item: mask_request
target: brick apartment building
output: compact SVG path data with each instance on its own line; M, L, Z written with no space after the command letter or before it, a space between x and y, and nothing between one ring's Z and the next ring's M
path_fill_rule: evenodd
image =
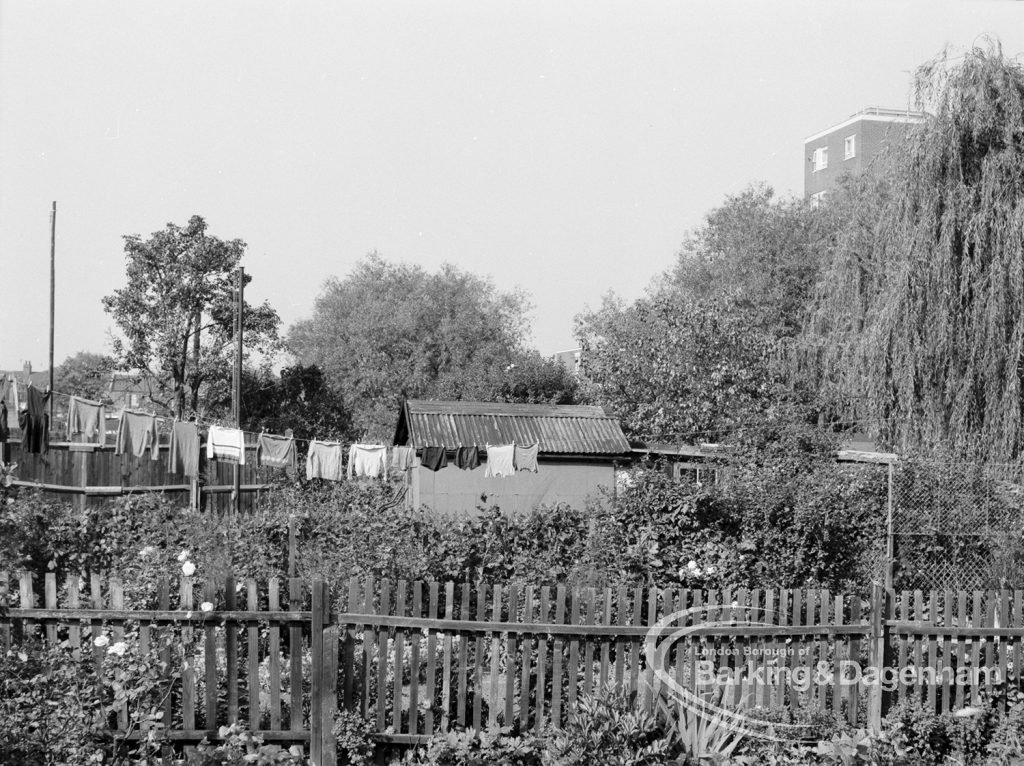
M873 161L891 141L902 138L913 125L922 121L924 114L920 112L872 107L859 112L842 122L806 138L804 144L804 197L814 202L822 200L835 186L839 178L845 173L859 173L869 169Z

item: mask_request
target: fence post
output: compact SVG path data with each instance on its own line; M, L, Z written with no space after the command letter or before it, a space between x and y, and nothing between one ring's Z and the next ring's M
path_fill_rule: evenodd
M884 670L891 665L891 648L889 644L889 631L886 619L890 616L891 606L891 591L877 584L872 587L871 609L870 607L871 633L868 657L869 667L865 672L873 671L877 676L878 682L868 687L868 695L867 723L871 732L876 734L881 732L881 720L888 706L890 693L884 689L882 683Z
M289 516L288 525L288 576L292 578L296 577L297 565L297 537L296 520L294 516Z
M89 472L89 464L92 458L92 450L88 448L77 450L69 446L69 451L72 456L72 463L74 468L78 475L78 485L81 491L75 498L76 511L82 512L86 509L87 503L87 490L89 486L88 480Z
M337 708L336 694L338 666L338 627L330 624L330 589L328 584L316 577L312 586L312 622L311 626L312 664L310 711L310 757L314 766L336 766L336 750L332 733L334 715Z
M323 721L321 715L321 691L322 673L324 661L323 642L324 623L323 618L324 584L320 578L314 578L311 590L312 608L311 629L311 641L312 663L310 700L310 758L313 766L322 766L321 757L323 734Z
M336 625L329 625L323 631L323 679L321 683L321 720L321 759L320 766L337 766L336 742L333 732L334 718L338 707L337 688L340 628Z
M885 579L885 587L887 591L892 591L894 587L896 547L894 528L894 466L892 462L888 463L887 479L887 502L886 525L886 563L884 575Z

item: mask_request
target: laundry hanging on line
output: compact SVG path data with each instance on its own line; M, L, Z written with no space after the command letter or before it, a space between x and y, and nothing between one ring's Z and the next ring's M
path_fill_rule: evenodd
M224 460L234 462L240 465L245 465L245 449L244 434L240 429L210 425L207 437L207 458L211 460Z
M445 447L441 446L430 446L422 448L421 459L421 465L426 468L435 472L447 466L447 451Z
M70 395L67 419L67 437L69 441L76 435L81 434L89 442L102 445L106 445L106 408L103 403Z
M22 450L27 453L40 454L48 452L49 446L49 415L47 409L52 392L41 392L31 384L27 386L26 408L18 413L18 420L22 433Z
M517 471L530 471L536 473L538 472L538 462L539 442L532 445L523 446L515 445L514 452L514 466Z
M348 478L359 477L365 477L376 478L387 475L386 448L382 445L354 444L350 447L347 474Z
M407 446L395 446L392 451L392 458L391 465L394 470L399 472L403 472L415 466L415 448Z
M9 437L8 412L6 402L1 396L0 399L0 444L8 442Z
M295 471L297 467L297 458L294 438L290 436L283 436L261 433L258 438L256 451L257 457L257 465L288 469Z
M485 477L506 477L513 476L515 472L514 458L515 454L515 444L501 445L491 445L486 446L487 457Z
M334 481L343 481L345 476L343 444L339 442L330 442L314 440L309 442L306 464L306 475L307 479L319 478Z
M115 442L115 454L131 454L137 457L142 457L148 448L151 452L151 458L157 461L159 454L159 446L156 417L149 413L123 409L120 415Z
M199 473L199 467L201 444L197 426L191 422L176 421L172 425L169 446L168 471L175 473L180 473L190 477L196 477Z
M458 468L465 470L472 470L476 468L480 465L479 452L478 446L474 445L469 447L459 447L456 452L455 459L455 463Z

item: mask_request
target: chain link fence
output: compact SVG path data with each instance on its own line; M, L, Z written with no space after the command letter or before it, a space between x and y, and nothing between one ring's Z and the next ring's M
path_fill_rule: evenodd
M902 461L891 467L891 489L893 556L893 585L896 590L966 590L1024 587L1024 471L1018 466Z

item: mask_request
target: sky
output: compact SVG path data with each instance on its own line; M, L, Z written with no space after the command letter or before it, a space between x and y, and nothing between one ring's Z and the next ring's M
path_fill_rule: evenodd
M150 233L201 214L215 236L246 241L247 300L268 300L288 326L309 315L326 279L345 276L370 251L433 271L446 262L492 279L502 291L520 287L532 297L532 344L546 355L574 346L573 319L612 291L631 301L672 264L683 240L710 211L751 184L767 183L781 195L803 195L803 139L869 106L907 107L911 72L948 45L959 51L994 35L1011 57L1024 52L1024 2L888 2L690 0L686 2L351 2L72 2L0 1L0 369L47 368L49 348L50 209L56 200L55 362L79 351L108 352L113 324L100 299L124 284L123 235Z

